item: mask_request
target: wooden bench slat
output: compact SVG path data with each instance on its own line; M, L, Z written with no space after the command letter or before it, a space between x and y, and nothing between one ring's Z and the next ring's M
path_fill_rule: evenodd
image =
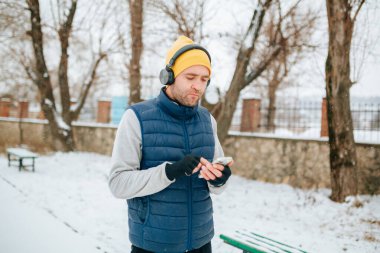
M243 250L248 252L271 253L306 253L306 251L291 246L266 237L252 232L246 231L234 231L236 232L230 235L222 234L220 236L225 242Z
M230 239L235 240L235 241L241 243L239 244L243 244L249 248L243 250L247 250L250 252L254 252L273 253L289 253L289 251L284 251L283 249L279 248L272 244L268 244L259 240L249 239L245 239L241 237L234 235L234 237L230 237Z
M226 235L222 234L220 236L221 240L222 239L227 243L231 245L246 251L254 253L264 253L267 251L263 251L264 249L261 250L253 248L249 245L245 243L232 238Z
M253 237L252 236L258 240L266 243L280 248L286 252L289 252L294 253L292 252L299 253L306 253L306 252L297 248L286 244L258 234L251 232L246 231L246 234L242 232L238 231L235 232L249 237Z

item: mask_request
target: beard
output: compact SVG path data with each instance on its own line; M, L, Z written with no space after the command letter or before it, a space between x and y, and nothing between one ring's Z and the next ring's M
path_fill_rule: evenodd
M198 92L194 92L190 90L184 91L180 90L176 87L172 87L172 92L174 99L182 105L192 107L196 106L199 103L201 96L202 95ZM194 95L191 94L196 94L196 96Z

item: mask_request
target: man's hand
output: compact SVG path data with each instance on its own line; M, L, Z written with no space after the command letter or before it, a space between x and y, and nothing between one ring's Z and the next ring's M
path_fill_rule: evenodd
M231 171L230 166L232 166L233 162L233 161L224 166L220 164L215 163L213 164L209 162L209 161L201 157L200 161L202 165L200 173L205 180L209 181L211 185L217 186L221 186L226 183L231 174Z
M194 173L201 169L202 164L200 162L200 157L193 156L191 155L187 155L181 160L172 164L166 164L165 171L168 178L170 180L176 179L182 176L189 176Z

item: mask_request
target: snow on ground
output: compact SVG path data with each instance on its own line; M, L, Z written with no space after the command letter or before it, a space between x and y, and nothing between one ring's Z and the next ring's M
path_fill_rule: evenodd
M101 252L116 253L129 252L130 246L128 239L127 210L126 201L113 198L108 188L107 179L110 163L110 157L96 154L75 152L73 153L56 153L38 158L36 162L36 172L24 171L19 172L17 167L8 167L6 157L0 156L0 252L14 253L23 252L52 252L51 248L55 246L63 252ZM238 229L247 229L291 245L299 247L311 252L380 252L380 196L360 196L355 199L349 199L345 204L338 204L328 200L329 190L323 189L308 191L293 188L287 185L276 185L249 180L233 175L225 192L217 196L213 196L216 234L212 242L215 253L236 253L240 251L222 242L219 238L220 233L228 233ZM75 249L68 246L75 245Z
M0 201L4 207L0 209L1 224L0 229L0 252L22 253L27 252L46 252L65 253L69 252L92 253L95 249L96 241L90 239L79 235L77 233L73 233L72 229L66 226L44 211L25 202L25 197L19 192L4 180L0 180Z

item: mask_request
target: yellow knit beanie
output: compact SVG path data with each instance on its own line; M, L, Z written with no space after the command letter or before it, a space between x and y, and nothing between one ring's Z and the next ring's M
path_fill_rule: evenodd
M185 52L179 56L176 60L172 69L174 73L174 77L178 76L181 72L190 67L196 65L201 65L206 67L209 71L209 75L211 76L211 63L209 58L207 54L202 50L198 49L194 49ZM166 60L167 65L171 59L176 52L183 47L187 45L194 44L194 42L189 38L185 36L180 36L174 43L167 53Z

